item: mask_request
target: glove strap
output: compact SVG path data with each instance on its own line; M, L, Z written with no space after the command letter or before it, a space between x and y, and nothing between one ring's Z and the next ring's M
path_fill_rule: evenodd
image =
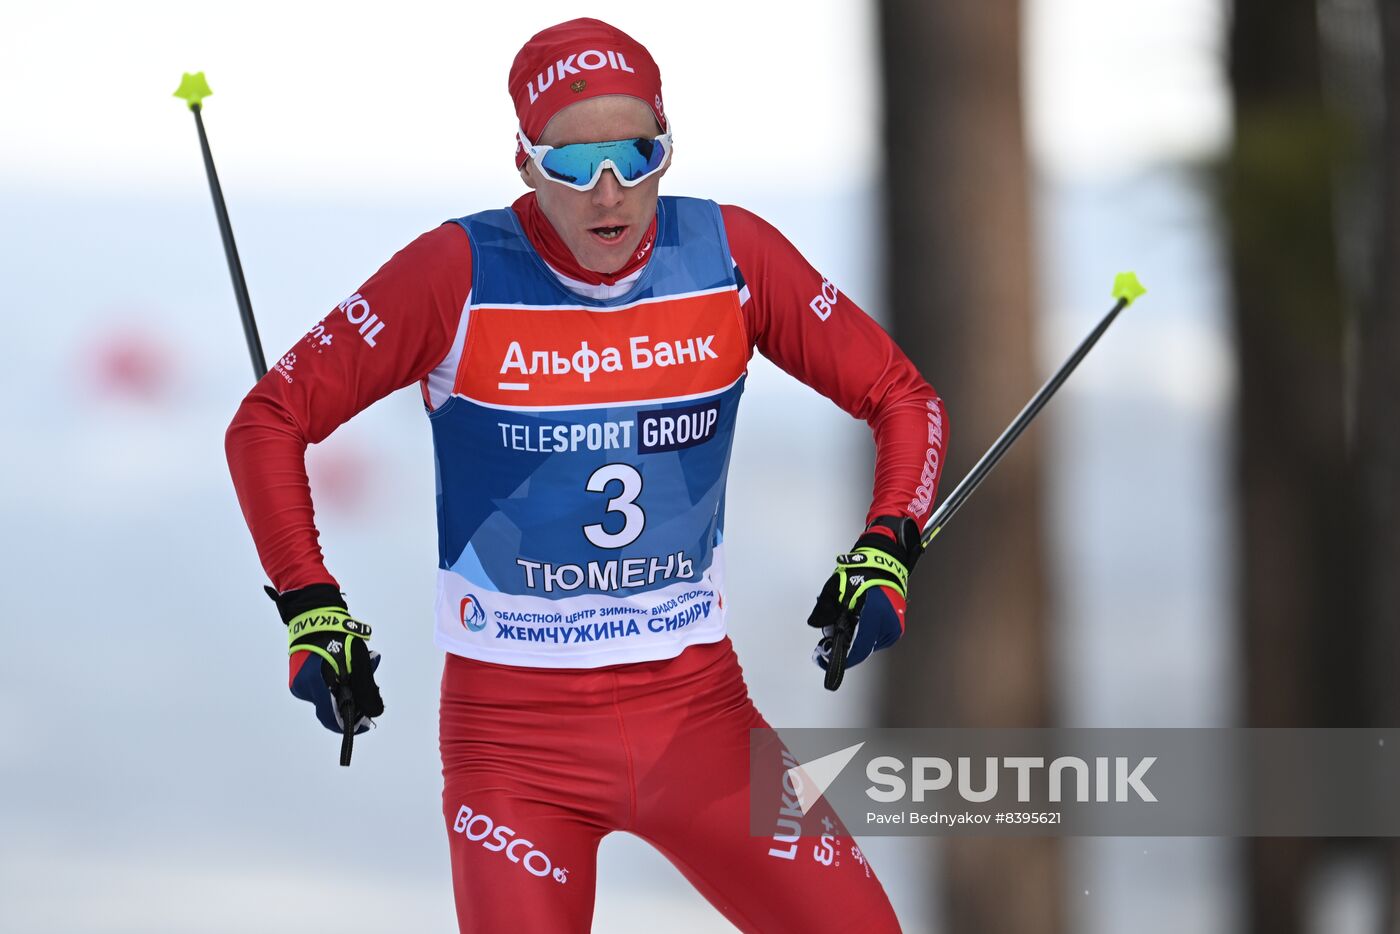
M313 633L329 632L368 639L372 633L372 628L367 624L354 619L349 615L347 610L336 607L322 607L305 612L288 621L288 630L289 644L299 638Z
M895 590L903 597L907 594L908 569L898 558L879 548L866 546L858 548L852 552L837 556L838 600L844 607L851 608L861 596L872 587L885 586ZM879 572L873 575L870 571Z
M372 627L349 616L348 611L340 607L320 607L300 614L288 621L289 655L299 651L309 651L322 657L337 675L342 674L340 661L317 640L309 637L325 634L341 637L343 644L344 674L349 674L352 669L352 647L355 639L368 640L372 633Z

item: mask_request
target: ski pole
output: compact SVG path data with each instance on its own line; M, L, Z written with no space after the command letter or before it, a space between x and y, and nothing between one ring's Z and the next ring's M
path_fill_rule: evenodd
M179 86L174 95L186 101L194 116L204 163L245 336L256 379L261 379L267 368L225 202L217 175L202 118L202 100L212 94L202 71L194 74L184 73Z
M921 536L922 546L927 547L972 493L986 478L997 463L1094 346L1120 313L1146 290L1132 271L1116 275L1111 294L1117 301L1097 325L1061 366L1037 392L962 480L931 515L924 525ZM834 628L832 650L824 683L827 690L836 691L844 677L845 661L855 627L853 614L846 612L839 616Z
M337 708L342 720L342 737L340 753L340 765L345 768L350 765L353 747L354 730L358 721L358 713L356 709L351 689L348 683L342 682L336 686L336 698Z
M204 163L246 341L256 379L261 379L268 371L231 225L202 118L202 99L213 94L203 73L184 73L174 96L184 99L194 116ZM352 754L354 730L359 718L348 683L336 687L336 704L342 720L341 766L349 766Z

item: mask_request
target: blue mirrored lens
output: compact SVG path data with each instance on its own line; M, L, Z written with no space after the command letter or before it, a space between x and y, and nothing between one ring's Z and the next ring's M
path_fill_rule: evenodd
M548 150L540 162L549 177L579 185L587 184L604 161L611 160L624 181L636 181L659 167L665 157L664 147L654 139L634 138L614 141L572 144Z

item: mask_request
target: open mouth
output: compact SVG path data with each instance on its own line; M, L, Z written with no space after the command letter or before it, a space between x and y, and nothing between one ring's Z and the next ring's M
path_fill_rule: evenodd
M589 228L590 233L595 237L603 242L608 243L616 242L622 238L628 228L626 224L616 226L604 226Z

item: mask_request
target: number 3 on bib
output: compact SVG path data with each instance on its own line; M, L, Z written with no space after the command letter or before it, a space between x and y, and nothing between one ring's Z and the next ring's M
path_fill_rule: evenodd
M642 533L645 527L645 512L635 502L642 491L642 479L640 473L630 464L614 463L601 466L589 477L585 488L590 492L606 493L611 482L621 484L621 491L608 501L606 512L620 514L624 520L622 528L616 532L608 532L602 523L595 523L583 527L583 531L588 540L597 547L613 549L625 547L635 541Z

